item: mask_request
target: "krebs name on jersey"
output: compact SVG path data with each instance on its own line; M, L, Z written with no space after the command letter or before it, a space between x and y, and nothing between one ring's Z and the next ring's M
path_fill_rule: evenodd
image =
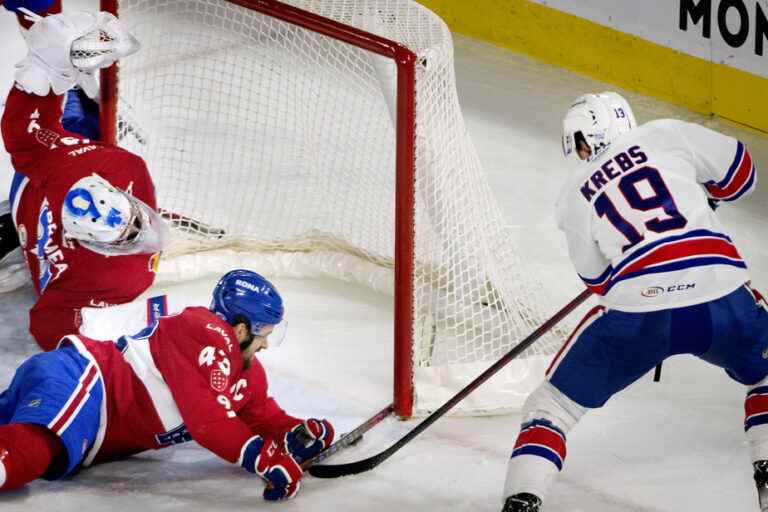
M580 191L585 199L590 202L600 189L611 181L628 172L636 168L637 166L647 162L648 158L638 145L630 147L626 152L617 153L614 157L607 161L588 178L580 189Z

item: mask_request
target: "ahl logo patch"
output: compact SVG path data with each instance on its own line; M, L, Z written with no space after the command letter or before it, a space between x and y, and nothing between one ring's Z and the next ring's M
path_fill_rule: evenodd
M647 288L640 293L644 297L651 298L656 297L664 293L664 289L662 287L654 286L655 287L651 287Z
M211 387L215 390L219 392L223 391L227 388L228 382L228 377L222 370L216 369L211 372L210 381Z

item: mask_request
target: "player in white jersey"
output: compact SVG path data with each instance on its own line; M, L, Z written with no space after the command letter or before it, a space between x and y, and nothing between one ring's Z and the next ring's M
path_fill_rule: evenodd
M657 120L637 127L629 104L615 92L580 96L571 105L563 123L563 148L566 158L578 163L567 179L557 202L557 221L566 236L572 261L583 282L598 296L600 305L589 311L548 367L545 381L530 395L523 409L522 426L509 463L504 492L504 512L538 512L549 484L562 468L566 453L566 435L589 409L601 407L610 398L673 354L689 353L725 369L733 379L747 386L745 430L750 444L762 510L768 511L768 363L763 354L768 345L768 307L760 295L750 288L746 264L713 211L723 201L736 201L755 189L756 167L742 142L699 125L673 120Z

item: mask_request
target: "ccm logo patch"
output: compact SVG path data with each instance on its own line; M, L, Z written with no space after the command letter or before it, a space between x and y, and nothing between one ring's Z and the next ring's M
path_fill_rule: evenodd
M665 293L671 293L680 291L684 291L695 288L695 283L688 283L686 284L679 284L670 286L665 288L663 287L655 286L647 288L640 292L642 296L649 298L657 297Z

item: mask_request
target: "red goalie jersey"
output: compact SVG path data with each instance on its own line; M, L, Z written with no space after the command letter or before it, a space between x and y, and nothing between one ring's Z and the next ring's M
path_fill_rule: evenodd
M85 461L85 465L136 453L149 449L158 449L193 439L201 445L227 461L239 462L248 443L256 434L266 438L277 438L302 421L285 413L267 393L266 373L255 357L246 370L235 334L231 326L204 307L189 307L179 314L165 317L135 336L124 336L115 343L99 342L80 336L69 336L61 343L74 345L81 353L95 362L102 376L106 408L106 421L102 421L96 440Z
M63 236L61 216L62 203L67 192L78 180L96 173L114 186L132 194L152 208L156 208L154 187L144 162L140 157L119 148L83 138L76 134L65 131L60 122L63 98L52 93L44 97L28 94L14 86L8 97L2 121L2 136L16 173L13 180L10 195L13 217L38 297L30 313L30 331L44 351L52 349L63 335L77 331L79 308L86 306L99 307L131 301L152 284L159 254L142 254L119 256L105 256L84 248L76 241Z

